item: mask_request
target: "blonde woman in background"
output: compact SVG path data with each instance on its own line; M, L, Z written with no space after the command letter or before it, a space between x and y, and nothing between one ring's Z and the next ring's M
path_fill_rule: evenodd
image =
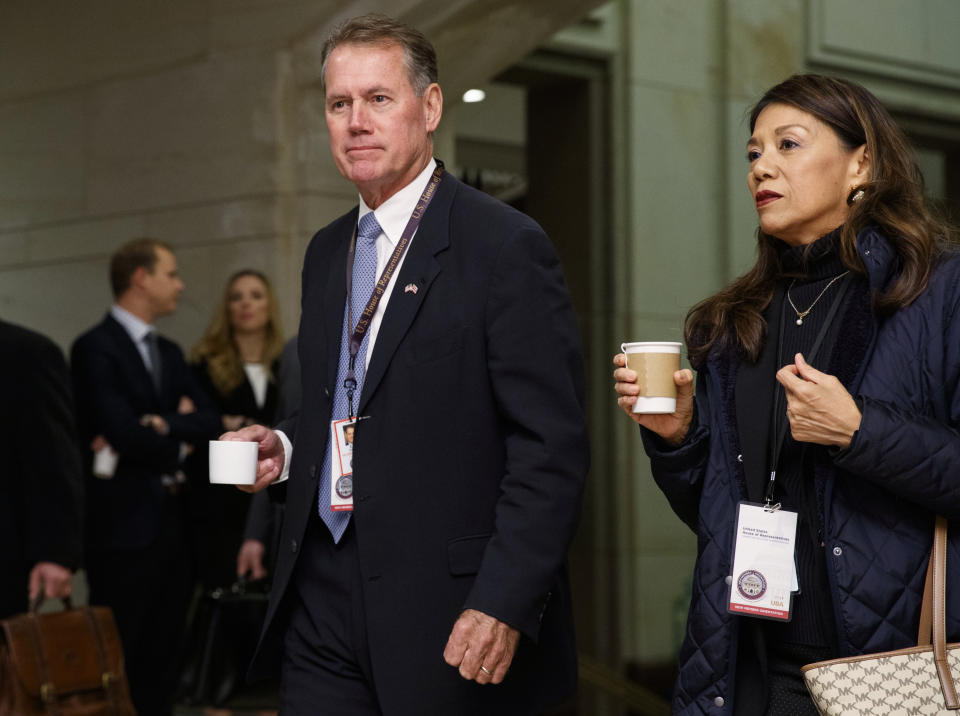
M231 275L220 304L202 338L192 351L191 358L198 382L220 410L223 431L235 430L246 425L275 422L277 409L276 366L285 343L277 306L270 282L260 271L245 269ZM203 586L208 589L230 585L239 574L249 573L255 579L264 576L263 559L266 539L244 539L244 527L251 496L238 490L210 485L207 476L207 449L200 445L192 460L194 522L198 576Z

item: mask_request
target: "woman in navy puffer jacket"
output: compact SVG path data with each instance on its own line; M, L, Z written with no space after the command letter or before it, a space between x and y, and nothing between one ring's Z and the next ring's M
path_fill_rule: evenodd
M640 425L656 481L677 513L699 536L692 598L674 698L675 714L791 715L817 713L803 684L800 666L814 661L915 645L926 564L936 512L952 520L960 516L960 260L949 244L950 229L931 214L924 200L922 178L904 136L875 97L855 83L814 75L797 75L769 90L751 111L748 182L759 216L757 264L746 274L689 312L685 333L691 365L699 372L695 397L691 370L677 371L677 412L669 415L633 414L638 379L618 354L614 374L619 405ZM757 596L733 576L734 532L740 502L763 504L767 498L798 515L794 557L800 591L793 596L791 621L764 620L727 611L732 593L740 601ZM960 530L953 530L948 551L947 638L960 637Z

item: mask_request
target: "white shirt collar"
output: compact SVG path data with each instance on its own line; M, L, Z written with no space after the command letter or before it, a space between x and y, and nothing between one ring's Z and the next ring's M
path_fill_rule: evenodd
M147 334L153 331L153 327L117 304L113 304L110 309L110 313L114 319L118 321L128 333L135 344L139 344Z
M436 166L436 160L432 158L427 165L416 178L389 198L374 211L375 217L387 239L394 245L397 243L415 207L427 184L429 178ZM358 221L371 210L360 196Z

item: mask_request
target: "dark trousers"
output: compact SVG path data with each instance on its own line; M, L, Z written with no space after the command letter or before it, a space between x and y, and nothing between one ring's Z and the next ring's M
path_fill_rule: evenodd
M741 616L740 636L736 674L734 716L817 716L817 710L803 680L801 669L802 665L831 658L837 654L829 647L794 644L777 639L776 629L782 625Z
M111 607L121 638L132 700L139 716L168 716L172 713L179 667L179 655L184 635L186 617L192 590L192 570L188 544L184 534L185 516L181 497L167 495L160 532L152 545L141 549L91 550L87 558L87 569L90 586L90 604Z
M330 532L315 513L309 522L294 580L289 626L285 634L281 673L281 713L285 716L377 716L381 714L374 688L365 624L360 571L353 525L349 526L339 544L334 544Z

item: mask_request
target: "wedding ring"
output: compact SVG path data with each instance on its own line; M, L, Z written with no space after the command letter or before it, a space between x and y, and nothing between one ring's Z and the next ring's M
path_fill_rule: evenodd
M481 665L480 670L486 674L490 676L493 676L492 672L485 667Z

